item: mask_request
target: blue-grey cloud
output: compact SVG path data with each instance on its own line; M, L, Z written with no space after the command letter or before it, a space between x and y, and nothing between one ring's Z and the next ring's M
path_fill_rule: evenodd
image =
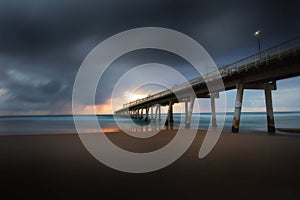
M23 111L43 111L51 113L62 112L70 113L70 106L73 84L77 70L85 57L97 44L114 34L132 28L147 26L154 26L170 28L180 31L192 37L205 47L219 66L226 64L257 51L257 46L252 34L256 29L263 29L262 46L265 48L300 34L300 16L298 11L299 5L298 1L285 1L271 0L263 1L255 0L243 1L233 0L217 2L206 0L195 1L171 0L162 1L158 0L149 1L129 0L122 1L106 0L97 1L89 0L85 1L55 0L38 1L30 0L22 1L0 1L0 115L19 113ZM187 78L192 78L197 75L188 63L168 53L148 50L143 52L136 52L126 55L115 62L106 73L101 85L106 85L98 90L96 99L98 103L102 103L109 99L114 84L120 76L134 66L149 62L156 62L169 65L185 74Z

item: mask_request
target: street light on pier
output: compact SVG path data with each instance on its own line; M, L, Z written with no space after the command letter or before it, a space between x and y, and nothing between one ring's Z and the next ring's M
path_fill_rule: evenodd
M261 46L260 42L261 32L262 31L258 30L252 35L257 38L258 43L258 47L260 58L261 60Z

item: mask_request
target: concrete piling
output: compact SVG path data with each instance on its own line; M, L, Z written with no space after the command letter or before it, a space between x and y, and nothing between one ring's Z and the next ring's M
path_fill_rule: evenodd
M239 83L236 85L237 89L236 99L235 106L234 115L232 127L232 131L233 133L237 133L239 132L239 128L240 118L242 106L243 94L244 88L243 84Z
M211 106L212 120L212 127L217 127L216 115L215 102L215 98L213 95L211 98Z
M191 97L190 100L190 105L188 110L186 110L187 115L186 116L185 125L188 129L190 126L191 120L193 109L195 98L196 97ZM188 107L187 105L186 108Z
M267 118L267 122L268 132L269 134L273 134L275 133L275 129L274 116L272 102L272 97L271 88L267 86L265 89L265 100L266 104Z

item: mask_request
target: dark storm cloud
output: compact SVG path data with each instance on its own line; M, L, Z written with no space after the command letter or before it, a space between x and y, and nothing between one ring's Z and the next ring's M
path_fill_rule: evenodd
M25 1L4 1L0 7L1 24L0 39L1 44L0 48L3 53L10 52L22 54L46 54L50 51L55 50L62 52L67 50L77 43L87 38L93 38L98 42L114 34L126 29L143 26L160 26L167 27L186 32L191 35L195 36L200 34L207 38L212 34L214 35L223 36L227 34L245 31L238 27L249 27L252 34L252 27L255 23L261 26L271 22L275 23L273 29L280 33L285 32L287 28L294 26L298 16L297 7L293 1L287 1L283 3L279 1L229 1L224 2L198 1L149 1L143 2L137 1ZM223 38L221 37L210 36L216 39ZM243 34L246 38L249 35ZM269 27L264 31L268 31ZM207 29L213 27L213 29Z
M51 110L56 109L55 105L57 101L69 100L66 96L68 95L70 90L63 82L56 80L52 79L48 79L38 74L31 74L22 73L13 70L9 70L6 74L7 78L0 82L0 84L5 90L5 94L3 95L5 98L5 102L1 102L0 107L2 111L19 111L31 109L37 110L41 109L46 106Z
M23 1L11 1L0 1L0 97L1 109L29 110L57 110L68 109L71 101L72 87L76 73L85 56L100 42L116 33L133 28L147 26L165 27L180 31L194 38L204 46L220 66L226 64L256 51L256 44L254 38L250 35L258 28L263 30L262 46L267 47L281 41L300 34L298 5L298 1L260 1L256 0L246 1L183 1L173 0L163 1L159 0L143 1L138 0L122 1L103 0L99 1L60 0L38 1L31 0ZM130 61L125 59L123 63L118 63L118 67L112 67L104 82L108 87L101 90L98 95L99 103L106 101L115 81L112 77L117 77L135 65L154 60L168 63L180 71L179 65L183 63L175 59L166 59L156 54L151 54L142 55L138 53L133 59L139 57L142 61ZM185 69L187 77L193 72Z
M179 5L176 1L171 1L167 3L160 3L160 1L151 1L151 3L143 3L139 1L121 1L117 2L109 1L43 1L40 2L34 1L25 4L19 1L15 2L11 1L1 6L1 23L3 28L1 30L1 50L17 52L18 51L23 54L25 50L29 53L42 52L47 51L52 49L63 48L75 42L78 42L84 38L95 37L101 40L122 30L126 30L129 27L140 26L146 23L155 23L160 20L165 20L170 21L170 19L179 22L180 16L185 16L183 4L187 9L192 5L181 2Z

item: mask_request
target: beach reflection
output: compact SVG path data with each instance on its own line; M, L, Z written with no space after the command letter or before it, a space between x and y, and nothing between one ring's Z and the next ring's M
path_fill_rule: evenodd
M121 128L115 127L102 127L102 131L105 133L114 133L122 131L119 129Z

